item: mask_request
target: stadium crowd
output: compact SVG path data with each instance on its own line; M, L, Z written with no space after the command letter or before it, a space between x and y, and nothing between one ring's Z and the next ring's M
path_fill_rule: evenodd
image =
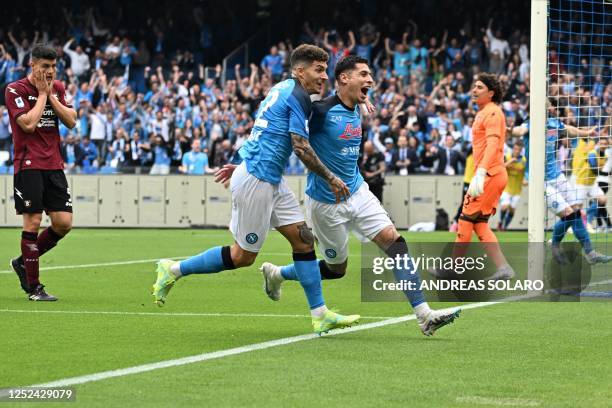
M71 130L61 126L62 152L68 172L92 173L132 172L158 174L177 172L200 174L211 172L232 160L249 133L259 103L274 84L288 76L288 57L294 44L289 39L269 46L269 52L257 65L229 67L225 76L219 63L207 71L201 54L202 42L192 49L169 46L164 40L165 31L160 28L153 30L153 38L132 37L119 30L115 32L100 24L92 8L78 15L63 9L64 19L70 25L72 36L52 39L48 31L7 31L0 34L0 79L3 99L5 85L27 74L28 54L34 42L41 41L54 43L59 54L57 78L63 81L78 115L78 125ZM474 75L483 70L498 73L507 90L503 105L509 127L526 122L529 109L529 39L527 26L505 34L491 19L483 24L467 24L456 32L443 31L436 35L422 34L416 22L408 20L402 35L386 35L384 28L367 21L344 33L332 27L315 27L306 22L294 43L312 42L328 50L330 81L322 97L333 91L333 67L342 56L354 53L370 60L375 77L375 87L368 96L378 111L363 121L363 133L384 159L387 174L462 174L471 148L471 124L475 115L469 92ZM594 126L599 117L612 116L611 60L588 61L586 56L576 61L563 60L564 53L552 50L550 56L556 70L551 72L558 83L552 89L567 111L567 120L581 126ZM0 107L0 151L9 151L8 159L0 171L10 172L12 149L7 110L2 103ZM302 174L305 167L293 156L286 171L290 174ZM204 28L201 40L206 41Z

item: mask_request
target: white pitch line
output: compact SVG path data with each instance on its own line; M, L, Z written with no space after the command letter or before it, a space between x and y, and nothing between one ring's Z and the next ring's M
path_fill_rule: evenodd
M251 318L310 318L310 315L286 314L259 314L237 313L200 313L178 312L174 313L142 312L110 311L78 311L56 310L36 310L14 309L0 309L0 313L18 313L69 314L106 315L151 316L188 317L217 317L240 318L246 317ZM395 317L387 316L362 316L362 319L374 320L391 319Z
M64 265L45 267L40 268L41 271L47 270L72 269L94 267L102 267L122 265L126 265L146 263L150 263L158 261L160 258L154 259L146 259L125 261L121 261L100 263L85 264L75 265ZM15 272L11 270L2 270L0 274L11 274ZM175 257L172 259L185 259L188 257Z
M40 384L31 385L28 387L64 387L93 382L119 377L147 372L165 368L180 366L232 356L265 349L311 340L319 338L316 334L301 335L273 340L229 349L210 352L192 356L158 362L102 372L81 376L62 379ZM408 321L415 320L416 315L408 315L399 317L352 327L347 329L334 331L323 336L326 337L339 335L372 329ZM462 309L471 309L483 307L506 302L484 302L482 303L475 303L462 306ZM5 396L5 392L0 392L0 397Z
M533 400L517 398L484 397L478 396L463 396L456 398L456 402L462 403L466 403L472 405L502 406L512 406L531 407L535 407L540 406L540 402Z
M152 263L157 261L163 258L156 258L154 259L148 259L134 260L87 264L69 265L61 265L57 266L41 267L40 271L50 270L71 269L114 266L138 264L147 263ZM286 256L290 257L291 253L278 253L274 252L272 253L261 253L260 256ZM177 257L166 257L170 259L180 260L189 258L191 256L181 256ZM12 274L15 272L11 270L1 270L0 274ZM360 255L354 254L353 255L349 255L349 257L357 257Z

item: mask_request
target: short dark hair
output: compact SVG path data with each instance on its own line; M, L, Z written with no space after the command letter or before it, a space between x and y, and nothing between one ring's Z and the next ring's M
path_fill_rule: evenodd
M43 59L52 60L57 59L58 56L56 50L51 46L46 44L38 43L33 46L31 54L31 59Z
M319 47L313 45L307 44L302 44L295 49L291 54L290 61L291 66L292 70L296 65L302 63L310 64L316 61L321 62L327 63L329 57L326 51Z
M494 103L499 104L502 102L503 94L504 96L504 91L503 87L496 74L482 72L477 75L477 80L485 84L489 90L493 91L494 93L492 100Z
M360 63L368 64L368 60L357 55L349 55L340 59L336 65L334 73L335 78L337 78L343 73L355 69L356 65Z

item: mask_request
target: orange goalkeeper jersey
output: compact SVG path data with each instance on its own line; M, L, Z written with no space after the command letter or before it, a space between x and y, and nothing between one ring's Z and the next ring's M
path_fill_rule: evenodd
M491 101L477 113L472 127L473 141L474 167L476 170L480 167L486 168L489 175L494 175L505 169L504 164L504 155L503 151L505 143L506 123L505 116L501 108ZM498 142L498 147L495 152L489 163L483 163L487 142L487 137L491 135L497 135L499 138Z

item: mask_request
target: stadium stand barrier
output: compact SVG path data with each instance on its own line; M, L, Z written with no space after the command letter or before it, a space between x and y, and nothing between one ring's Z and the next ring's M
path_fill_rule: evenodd
M184 228L204 226L227 228L231 214L230 191L214 181L213 176L191 176L171 175L167 176L131 175L68 175L74 209L74 227L155 227ZM459 204L463 182L461 176L387 176L383 197L383 204L398 227L404 229L419 222L435 222L436 208L442 208L452 217ZM0 179L0 226L19 227L23 221L15 215L11 176L2 175ZM527 229L527 214L528 208L527 191L524 189L521 203L510 229ZM288 184L302 204L306 180L304 176L287 176ZM44 216L44 226L49 221Z

